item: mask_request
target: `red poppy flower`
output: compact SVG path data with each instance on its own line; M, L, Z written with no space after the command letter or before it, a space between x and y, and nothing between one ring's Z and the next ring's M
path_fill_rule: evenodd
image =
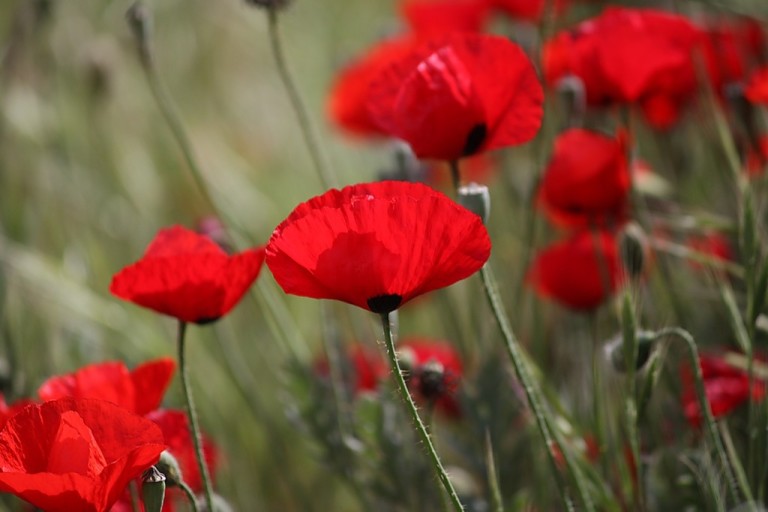
M366 137L385 137L389 134L381 129L368 111L367 104L371 83L386 67L408 53L416 44L415 39L411 35L385 39L372 47L364 54L348 63L336 76L327 99L326 110L328 118L348 134Z
M557 35L544 46L544 68L547 81L552 84L567 76L576 75L584 84L589 105L603 105L611 103L639 103L651 116L651 120L668 125L677 115L677 105L685 102L696 89L696 72L692 56L701 46L703 38L701 32L683 17L658 11L614 7L606 9L600 16L581 23L574 29Z
M745 95L750 102L761 104L768 104L768 67L760 68L752 74L745 88Z
M491 0L492 5L497 9L513 18L535 22L539 21L544 13L544 9L547 4L547 0ZM568 6L571 0L554 0L553 5L556 14L561 14Z
M37 393L42 401L49 401L66 397L99 399L111 402L142 416L158 408L175 370L175 361L169 358L161 358L139 365L131 373L122 362L105 362L86 366L71 374L52 377L42 384Z
M462 409L454 396L463 373L463 365L457 351L447 342L425 339L407 339L397 345L398 357L408 373L408 385L416 400L434 404L437 410L451 418L460 418Z
M275 278L286 293L308 297L340 300L377 313L390 312L417 296L454 283L471 275L485 263L490 253L490 240L480 218L442 194L422 184L390 181L349 186L341 190L331 190L300 205L275 230L267 246L267 263Z
M480 152L523 143L534 137L541 123L543 92L533 67L521 48L502 37L467 33L456 34L430 39L385 69L372 84L368 104L371 115L382 130L409 143L417 157L453 160Z
M716 232L712 232L701 235L688 237L687 246L692 250L722 261L728 261L733 260L734 254L729 240L721 234ZM705 267L700 263L696 261L690 261L691 267L697 270L701 270Z
M701 355L699 361L704 383L706 397L715 418L725 416L749 400L751 395L752 400L757 401L762 400L765 393L764 383L755 381L750 393L749 380L747 372L728 363L722 356L706 355ZM701 424L702 417L695 391L695 384L693 374L689 366L681 366L681 379L683 384L682 401L684 414L692 426L697 427Z
M122 270L113 277L110 290L116 296L161 313L175 317L181 321L202 324L215 321L230 311L238 302L259 274L264 256L263 248L251 249L229 257L221 248L208 238L178 225L159 231L142 258L138 261Z
M34 403L30 400L25 399L19 400L10 405L8 405L2 393L0 393L0 431L2 429L9 419L22 410L28 405Z
M115 502L130 481L156 462L164 448L163 438L159 428L150 421L105 401L67 398L38 405L30 405L10 419L0 434L0 491L11 493L48 512L104 512Z
M615 236L607 231L592 232L585 229L576 233L566 240L552 245L539 253L528 272L527 283L541 296L553 299L565 306L575 310L591 310L603 303L618 288L622 274Z
M420 37L444 34L456 31L478 32L482 30L487 18L489 10L488 0L400 0L400 7L401 14L415 34Z
M196 458L194 446L189 431L188 420L185 412L176 410L158 409L145 416L159 427L165 440L166 449L177 461L185 483L195 492L199 494L203 491L203 487ZM202 439L204 456L210 475L214 479L219 457L216 447L207 436L203 435ZM174 512L176 502L181 503L186 506L188 499L181 490L175 487L167 487L162 512ZM112 508L110 512L132 512L131 496L126 492ZM144 510L143 504L139 503L140 510Z
M350 388L355 395L374 391L378 388L379 382L385 379L389 372L389 368L379 352L371 350L360 344L354 344L347 350L345 355L351 371L351 383ZM317 360L314 366L315 371L320 375L325 376L329 375L329 368L327 359Z
M565 225L585 227L593 223L621 222L626 218L631 181L627 159L627 136L622 131L615 138L584 129L570 129L558 136L554 145L554 150L540 185L539 203L554 222Z

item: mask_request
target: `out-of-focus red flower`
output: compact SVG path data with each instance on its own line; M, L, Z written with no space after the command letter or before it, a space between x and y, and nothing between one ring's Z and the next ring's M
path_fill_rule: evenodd
M333 189L298 206L275 230L266 248L267 263L276 280L286 293L308 297L340 300L377 313L388 313L421 294L450 285L476 272L488 259L490 252L490 240L479 216L460 206L443 194L419 183L387 181L375 183L354 185L340 190Z
M700 235L690 236L687 240L686 244L692 250L722 261L729 261L733 260L734 254L730 241L722 234L715 232L711 232ZM702 264L696 261L690 261L691 267L695 269L700 270L704 268Z
M207 237L180 226L174 226L159 231L141 259L123 269L113 277L110 290L115 296L186 322L205 324L216 320L228 313L238 302L259 274L264 258L264 248L251 249L229 256L215 243Z
M378 351L371 350L360 344L354 344L347 350L345 355L351 371L350 380L350 388L355 395L375 391L378 387L379 382L385 378L389 372L388 366ZM329 372L328 360L324 358L317 361L314 366L315 371L320 375L327 376Z
M577 232L567 239L552 245L539 252L527 274L527 283L541 296L552 299L569 308L582 311L596 308L615 292L620 283L622 273L615 236L610 232L602 230L594 232L583 230Z
M747 149L747 153L744 164L748 176L753 177L758 177L763 175L768 158L768 135L759 135L752 145Z
M750 102L761 104L768 104L768 67L764 67L755 71L750 77L745 87L745 95Z
M143 416L159 407L165 392L171 381L175 368L175 361L170 358L161 358L138 365L131 373L122 362L105 362L86 366L71 374L52 377L42 384L38 390L39 398L45 402L66 397L99 399L108 401L136 414Z
M493 7L513 18L518 19L536 22L541 19L548 0L490 0ZM571 2L571 0L553 0L552 5L556 14L562 14Z
M0 433L0 491L11 493L48 512L106 512L123 492L129 481L138 476L157 461L164 448L162 432L154 423L108 402L98 400L66 398L38 405L30 405L11 418Z
M489 10L488 0L400 0L400 10L403 17L407 22L413 32L419 37L426 37L458 31L478 32L482 30L485 24Z
M457 351L448 342L425 339L406 339L398 344L397 349L401 365L408 369L408 386L417 401L434 404L436 410L451 418L459 418L461 414L461 409L455 395L457 389L463 373L463 365Z
M755 381L750 393L749 380L747 372L728 363L722 356L712 355L700 355L699 362L704 382L706 397L715 418L719 418L728 414L746 402L751 398L756 401L762 400L765 394L765 384L760 381ZM683 387L682 396L683 411L690 424L695 427L699 427L703 419L695 391L695 383L692 370L688 365L683 365L680 370Z
M490 150L524 143L534 137L541 124L543 92L531 62L520 47L501 37L468 33L457 33L426 40L414 50L387 67L372 84L368 104L371 115L384 132L408 142L418 157L452 160Z
M705 24L704 55L711 80L716 91L722 95L724 86L733 83L740 83L744 81L748 72L754 65L763 61L764 48L766 43L766 35L760 23L750 18L723 18L722 16Z
M23 399L16 401L9 405L6 401L4 396L0 392L0 431L2 429L9 419L19 412L25 407L33 403L31 400Z
M159 409L149 413L146 417L159 427L164 437L166 449L178 462L183 480L195 493L199 494L203 492L203 485L196 459L195 450L189 430L188 420L185 412L179 410ZM215 475L219 459L218 451L212 441L203 434L202 439L204 456L211 478L215 480ZM186 503L188 498L177 487L167 487L165 500L162 508L162 512L174 512L176 502ZM113 506L110 512L131 512L132 508L130 494L124 493L120 500ZM144 510L141 503L139 509Z
M336 76L331 87L326 104L327 117L336 125L348 134L365 137L384 137L389 135L372 119L367 106L371 83L386 67L408 53L416 44L416 40L411 34L386 39L374 45L365 53L350 61Z
M159 426L165 440L166 448L176 459L179 464L185 482L196 492L203 492L203 486L197 462L186 413L180 410L158 409L148 414L147 418ZM202 436L204 457L212 478L215 476L215 472L218 465L219 455L215 445L206 437Z
M544 71L547 82L553 84L565 77L574 75L581 79L585 88L587 100L590 105L604 105L618 103L632 103L640 105L651 121L658 127L668 126L677 118L679 106L691 97L696 88L696 72L693 56L702 46L703 34L685 18L661 11L611 7L595 18L583 22L570 31L562 32L546 43L544 50Z
M554 145L554 150L540 185L539 203L552 221L561 225L583 227L593 224L618 224L625 220L629 206L628 202L631 183L627 160L627 136L623 132L614 137L583 129L570 129L558 136Z

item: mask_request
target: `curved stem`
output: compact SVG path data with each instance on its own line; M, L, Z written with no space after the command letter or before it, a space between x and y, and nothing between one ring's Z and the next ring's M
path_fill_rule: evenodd
M426 427L419 416L416 406L404 380L397 356L392 335L389 313L382 313L381 318L385 338L386 350L401 398L405 401L409 413L422 441L428 452L433 466L438 477L449 497L454 508L458 512L463 512L464 508L453 485L448 476L432 442Z
M309 115L296 85L288 68L279 33L277 9L273 8L268 8L268 25L270 45L280 78L285 88L297 118L302 134L313 164L323 187L328 189L335 185L337 180L331 175L330 171L324 164L321 156L319 144L312 129Z
M183 491L187 498L193 511L194 512L198 512L198 507L196 497L192 490L185 482L181 481L182 482L178 482L178 485L182 491Z
M707 398L699 360L699 355L695 340L689 332L679 327L663 328L657 332L657 338L665 336L674 336L683 341L687 347L691 365L694 375L696 393L700 411L704 421L706 432L720 459L725 473L729 490L736 503L740 500L739 488L737 488L737 480L734 475L726 450L717 429L715 420ZM744 497L751 502L752 496L748 485L743 478L738 478L738 484Z
M553 422L549 418L533 378L529 371L523 355L511 328L499 296L496 283L489 266L487 264L481 268L480 273L485 294L504 339L505 347L512 362L516 374L523 388L540 434L545 444L549 461L559 488L561 497L567 510L575 509L558 468L553 451L556 447L563 456L567 468L574 482L580 499L586 510L594 510L594 506L587 490L585 482L571 455L558 434L551 426Z
M207 508L210 511L214 511L213 504L213 494L210 476L208 470L204 457L198 420L189 382L188 370L186 365L185 350L185 336L187 323L180 320L178 331L178 360L182 386L189 422L189 427L195 450L198 467L203 485Z

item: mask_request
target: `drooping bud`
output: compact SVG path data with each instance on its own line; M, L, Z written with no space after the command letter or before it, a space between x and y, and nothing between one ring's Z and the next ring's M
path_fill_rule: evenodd
M152 16L148 7L142 1L137 1L131 5L126 13L126 17L135 39L139 55L142 65L147 66L151 66L151 52L150 45L152 29Z
M152 466L142 475L142 501L146 512L161 512L163 505L165 495L166 483L166 478L156 467Z
M419 375L419 391L428 401L432 402L442 397L447 391L445 366L438 361L430 360L420 368Z
M473 182L458 189L458 203L474 213L480 216L484 223L487 223L490 212L490 198L488 186L478 184Z
M645 254L648 244L646 236L641 228L638 224L632 222L627 224L621 232L619 242L621 260L628 275L633 278L637 278L642 275L645 262Z
M166 485L173 487L178 487L181 482L183 482L183 475L178 462L174 456L167 450L162 451L162 453L158 462L154 467L165 477Z
M642 330L636 331L637 353L637 358L635 366L637 370L642 369L649 359L652 352L653 344L658 337L654 331ZM622 336L618 335L606 345L606 352L609 359L615 370L621 373L626 371L624 348Z
M245 0L246 4L259 8L262 8L276 11L281 10L285 8L290 4L291 0Z

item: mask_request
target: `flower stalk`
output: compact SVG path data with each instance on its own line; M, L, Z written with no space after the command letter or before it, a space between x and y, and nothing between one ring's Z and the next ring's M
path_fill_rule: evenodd
M463 512L464 508L452 483L438 455L426 426L420 418L416 405L407 387L398 359L393 339L389 313L382 313L381 318L385 340L386 350L397 385L401 397L406 404L408 411L421 439L429 454L434 469L448 496L453 507L456 512Z
M214 511L213 502L213 494L210 476L204 456L199 425L190 385L188 371L185 354L185 338L187 323L180 320L178 327L178 360L182 386L189 422L190 434L193 441L198 467L203 485L206 503L208 511Z

